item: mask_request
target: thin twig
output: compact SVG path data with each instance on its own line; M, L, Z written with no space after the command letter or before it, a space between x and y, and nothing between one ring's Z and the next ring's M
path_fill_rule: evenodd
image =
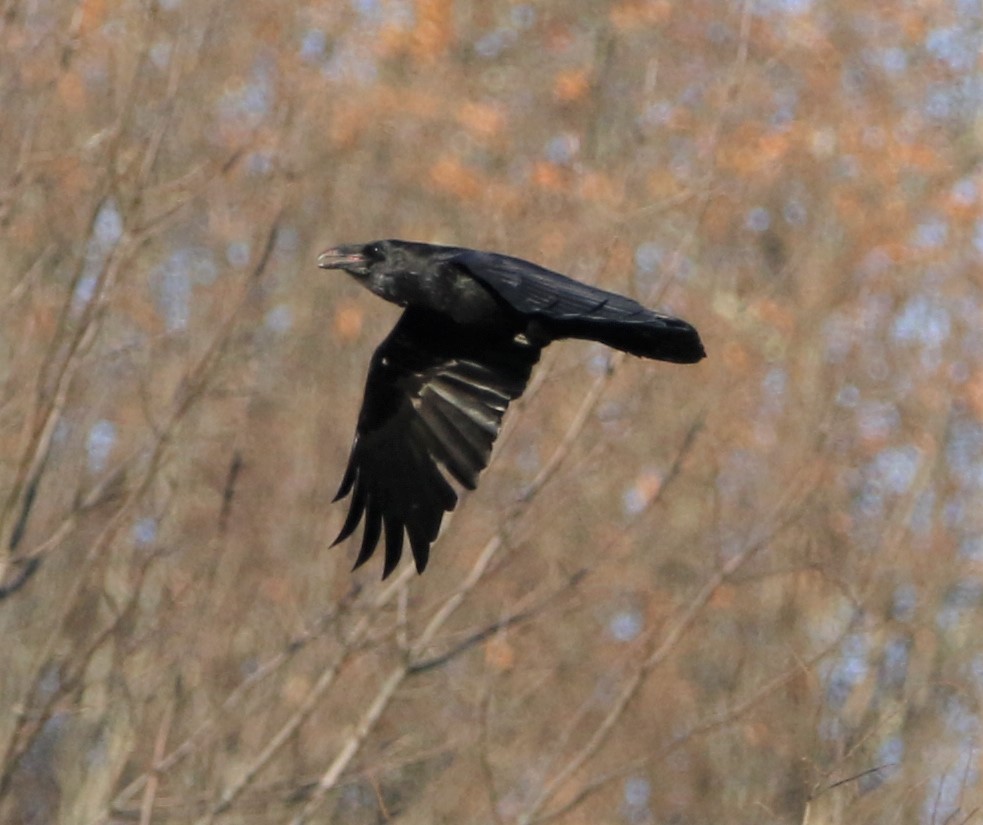
M174 716L175 701L171 700L167 705L156 736L152 758L150 778L145 788L140 811L140 825L150 825L151 821L159 783L159 775L157 767L163 757Z
M405 567L379 594L373 602L372 609L361 617L349 636L340 654L322 673L297 710L269 741L257 757L228 785L204 821L210 821L213 817L229 808L252 780L272 759L314 711L358 645L371 629L373 620L378 611L398 593L412 573L412 568Z
M292 821L292 825L302 825L321 804L329 791L333 789L344 771L353 759L399 687L412 672L413 660L427 649L443 625L460 605L481 578L502 543L496 536L487 543L464 580L436 612L411 647L410 653L400 665L394 668L383 682L372 701L330 765L319 780L303 810Z
M28 697L36 695L38 684L60 638L60 633L84 589L92 568L115 538L125 518L143 497L163 462L175 431L190 409L193 401L205 391L219 356L231 340L231 333L255 284L256 276L266 268L278 224L273 222L266 246L253 272L244 282L240 294L215 338L191 371L183 392L178 392L164 427L156 435L141 479L128 494L91 544L78 565L78 572L67 593L63 594L61 610L45 643L40 646L35 657L34 674L23 694L22 707L29 707ZM7 785L20 757L28 748L33 736L41 728L36 725L29 729L25 716L12 731L0 764L6 767L0 779L0 792ZM57 694L46 705L40 717L51 713ZM101 643L102 634L98 634L96 643Z
M223 701L216 714L199 722L190 735L157 763L156 772L161 775L170 770L194 752L204 739L215 731L218 718L228 716L252 689L282 668L284 664L315 639L321 637L328 628L336 622L340 609L348 605L340 605L332 608L321 617L313 628L298 638L291 641L285 648L258 667L240 682ZM109 807L112 812L122 811L130 799L145 787L151 776L149 771L137 777L116 795ZM98 825L107 821L108 815L94 821L91 825Z
M648 674L666 659L695 621L718 588L735 572L757 555L799 509L791 506L790 496L780 502L766 522L771 527L762 534L748 540L743 549L726 560L707 580L672 624L660 642L630 676L607 713L586 742L561 770L545 783L528 807L517 820L522 825L526 825L538 819L538 813L560 788L594 756L604 744L628 706L638 693Z
M564 816L611 782L632 774L655 763L662 762L682 747L694 739L723 729L737 721L799 674L803 668L813 668L821 661L836 651L845 636L853 627L856 621L851 621L844 626L837 638L805 662L798 662L792 667L774 677L744 699L720 713L694 725L688 730L676 737L664 748L656 753L644 756L592 780L579 789L574 797L561 806L535 819L536 823L551 822Z

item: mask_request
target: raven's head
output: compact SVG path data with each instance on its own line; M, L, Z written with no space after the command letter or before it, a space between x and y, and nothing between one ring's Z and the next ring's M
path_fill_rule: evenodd
M397 240L378 240L363 244L347 244L327 249L318 256L318 266L323 269L339 269L346 272L367 289L382 298L403 306L407 305L407 291L412 289L412 281L416 280L421 262L416 250L427 245Z
M385 269L392 242L386 241L376 241L365 244L348 244L330 248L320 254L317 262L320 269L339 269L347 272L358 280L363 281L367 279L375 269Z
M404 307L415 305L441 309L449 296L446 287L433 283L440 280L443 264L465 251L459 248L409 241L391 239L374 241L364 244L347 244L327 249L318 256L318 266L323 269L343 269L364 287L383 299Z
M423 243L390 239L373 241L365 244L347 244L327 249L318 256L318 266L323 269L337 269L344 270L363 286L381 298L404 307L421 300L425 303L426 296L421 294L422 284L432 272L437 262L452 257L461 251L452 247L442 247Z

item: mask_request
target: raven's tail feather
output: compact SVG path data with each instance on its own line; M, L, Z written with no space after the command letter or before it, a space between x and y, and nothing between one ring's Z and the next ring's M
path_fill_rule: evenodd
M648 317L629 320L623 318L611 319L586 316L573 319L551 319L548 325L551 334L558 338L575 338L595 341L635 356L678 363L694 363L705 357L705 351L697 330L685 321L649 312Z

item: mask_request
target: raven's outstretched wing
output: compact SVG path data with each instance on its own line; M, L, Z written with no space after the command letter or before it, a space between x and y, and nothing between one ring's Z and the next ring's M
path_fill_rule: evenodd
M686 321L648 309L630 298L585 284L524 260L494 253L465 250L450 260L448 264L459 266L495 293L515 310L526 316L539 319L553 338L571 337L594 340L635 355L680 363L691 363L703 358L705 353L697 331Z
M479 472L486 467L508 403L523 392L541 348L505 331L461 327L442 315L409 307L372 357L355 438L347 468L335 501L352 493L350 509L335 544L350 536L364 516L365 526L356 568L370 558L385 526L384 579L398 565L406 530L418 572L426 568L430 545L437 536L443 514L456 506L457 496L438 464L463 486L474 490Z

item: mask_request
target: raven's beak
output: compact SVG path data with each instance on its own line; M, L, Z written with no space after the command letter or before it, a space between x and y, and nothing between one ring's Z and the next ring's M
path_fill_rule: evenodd
M318 267L324 269L345 269L352 266L359 267L364 266L367 262L365 255L358 249L346 246L340 246L325 250L319 256L317 260Z

